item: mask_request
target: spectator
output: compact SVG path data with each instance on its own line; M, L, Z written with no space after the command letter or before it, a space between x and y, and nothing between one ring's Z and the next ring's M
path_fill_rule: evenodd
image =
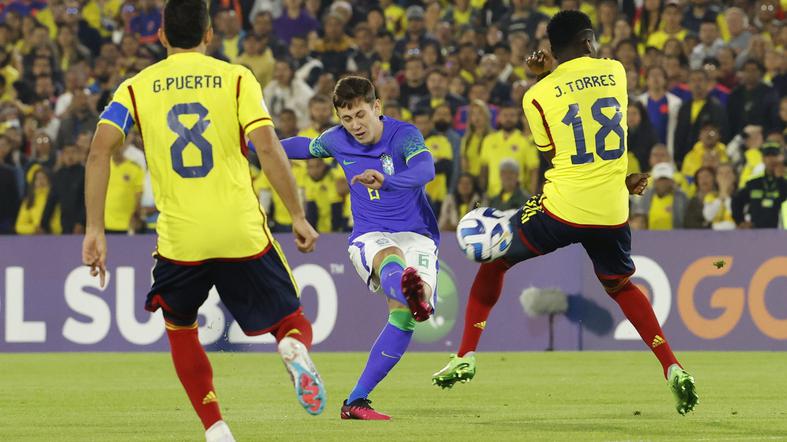
M763 164L762 155L760 149L764 142L762 126L750 125L745 127L741 136L735 138L728 148L728 152L732 161L736 164L743 164L739 174L739 187L742 188L750 178L763 168Z
M271 49L264 46L260 37L250 33L243 38L243 53L237 57L237 63L248 67L252 72L263 90L272 79L275 62Z
M52 185L39 228L46 233L51 233L52 220L56 215L57 208L60 212L60 222L63 234L79 234L84 233L85 219L84 194L84 167L80 162L80 157L77 147L73 145L65 145L60 151L59 166L54 175Z
M732 215L739 228L777 228L780 210L782 205L787 199L787 178L777 175L777 171L784 163L784 154L781 146L765 143L761 149L764 166L764 175L760 177L751 179L734 196L732 202Z
M427 88L426 79L424 73L424 61L418 56L411 56L404 62L404 81L400 87L400 91L399 102L409 109L414 109L420 101L429 95L429 89Z
M278 137L281 139L297 136L298 132L297 117L295 111L285 107L280 113L277 120L276 129Z
M292 65L295 70L295 77L303 81L313 88L317 85L320 77L323 73L323 65L321 61L309 55L309 51L306 39L301 36L293 36L290 42L289 48L290 58L292 61Z
M484 84L489 92L490 97L488 101L493 104L498 106L509 100L511 95L511 85L498 80L501 70L500 62L494 54L487 54L482 57L479 69L480 74L476 84Z
M653 146L648 162L651 177L650 186L653 182L653 170L655 166L660 163L670 163L673 167L674 173L672 178L676 184L684 193L689 194L691 186L686 177L675 167L670 154L665 145L661 144L657 144Z
M309 15L303 6L303 0L283 0L284 11L273 23L274 30L276 37L286 44L289 44L292 37L296 36L307 37L310 33L315 32L320 28L320 23L313 17Z
M501 188L500 192L489 200L488 206L504 211L509 210L515 210L523 206L530 196L529 194L523 191L519 182L520 168L518 163L512 159L506 159L500 163L498 172L500 176Z
M641 6L638 8L634 18L634 31L641 41L647 41L649 36L658 31L661 27L662 13L664 9L664 2L661 0L644 0Z
M82 61L90 61L92 57L89 49L79 42L73 29L66 26L58 28L57 45L61 61L59 66L63 71L67 70L73 65Z
M0 225L0 234L10 234L14 232L14 227L20 205L20 191L18 183L18 169L7 162L6 158L10 156L11 150L10 144L5 136L0 136L0 190Z
M335 182L337 177L329 167L325 159L312 158L307 161L307 176L302 181L304 189L306 218L315 228L319 232L341 231L344 198L338 193Z
M37 165L49 170L54 169L56 157L52 144L52 139L44 129L37 129L35 132L33 137L30 141L30 151L28 169L28 175L33 165Z
M730 7L725 12L725 19L729 36L726 40L727 46L731 48L735 53L739 53L748 48L752 35L749 31L749 20L744 11L738 7Z
M700 68L691 72L689 79L689 87L692 98L682 103L678 113L678 120L675 135L674 158L677 165L682 166L684 159L690 148L698 141L701 127L709 123L713 125L720 131L719 136L721 140L729 140L724 129L727 119L725 110L715 98L709 96L709 78L707 72Z
M433 117L434 111L430 108L425 108L421 107L416 109L413 115L413 122L420 132L424 139L424 143L429 149L435 164L435 178L426 185L426 192L429 197L433 209L435 213L439 213L444 200L448 192L448 184L451 179L451 175L453 171L453 150L450 142L445 136L434 131Z
M136 163L126 158L124 154L129 144L125 144L114 151L110 163L110 172L106 197L105 216L105 229L107 234L125 234L139 230L142 226L141 211L141 198L145 176L145 171Z
M704 209L705 203L716 199L715 188L716 188L715 179L715 170L707 167L702 167L694 174L694 182L696 185L696 192L694 196L690 198L686 212L685 221L685 228L692 229L704 229L710 227L710 220L706 220L704 216Z
M243 44L246 34L241 27L241 23L238 19L237 12L233 9L221 9L214 17L215 24L220 35L222 44L221 49L222 53L233 63L237 63L243 48Z
M347 71L349 59L355 49L355 45L351 38L344 33L342 18L336 13L329 13L324 20L324 37L316 41L313 46L313 52L314 56L322 61L325 72L332 73L334 77L338 77Z
M679 111L681 104L681 100L673 94L667 92L667 78L666 71L661 66L653 66L647 70L646 78L647 84L647 91L637 98L645 107L651 122L659 138L660 143L666 144L671 154L674 152L674 137L677 125Z
M669 38L676 38L681 41L685 39L687 31L681 24L681 18L680 3L676 0L667 0L662 15L663 26L648 36L646 45L655 47L659 49L663 49L664 45Z
M70 145L75 144L77 137L83 128L95 128L98 118L96 111L89 105L88 97L84 91L80 89L73 90L73 98L66 112L63 114L57 138L57 142L59 146Z
M401 39L397 41L394 49L397 54L405 54L408 49L419 49L424 46L427 42L435 40L427 32L425 25L425 12L422 6L412 5L406 9L406 16L407 24L405 28L405 34Z
M348 61L347 70L353 72L360 74L365 74L370 75L372 67L375 60L374 35L370 27L364 23L359 23L354 30L354 38L356 47L351 54Z
M452 113L455 113L460 106L464 104L464 98L448 92L448 83L446 73L441 70L437 69L429 72L426 78L426 83L429 94L418 102L415 107L433 109L444 103L448 103L451 108Z
M550 21L548 16L536 10L533 0L512 0L510 12L504 15L500 21L501 28L506 29L509 34L520 32L527 34L531 39L534 37L536 29L539 23L545 21Z
M716 170L716 181L718 190L717 194L705 198L703 210L703 216L706 222L709 222L713 230L733 230L736 226L732 214L731 201L736 188L735 177L735 173L733 167L730 163L723 163Z
M293 67L286 61L277 61L274 70L274 79L265 87L263 95L272 116L276 118L285 107L290 108L295 111L298 122L298 127L305 127L309 124L308 101L312 97L313 92L309 85L299 78L294 77Z
M483 101L477 100L473 100L469 105L469 113L467 129L462 137L461 144L462 170L471 175L475 180L479 179L481 172L481 153L483 141L492 131L490 112L487 106Z
M690 60L690 65L692 69L700 69L704 59L711 57L715 57L719 49L724 46L724 42L719 36L719 29L715 20L702 22L699 34L699 44L692 49Z
M461 217L476 207L481 203L481 197L477 187L475 178L471 175L467 173L462 173L458 178L455 191L447 195L440 212L438 224L441 230L455 230Z
M333 124L333 109L331 100L328 96L322 95L315 95L310 98L308 103L310 123L308 127L303 128L297 135L314 139L318 137L321 133L330 128Z
M380 71L392 76L400 71L404 65L404 61L401 55L402 52L395 51L394 35L389 32L383 31L375 38L375 48L377 56L378 67Z
M275 58L277 59L286 57L288 49L287 45L283 42L274 34L273 25L273 16L270 11L264 10L253 15L252 30L251 34L253 34L260 38L261 45L266 48L271 50Z
M647 114L647 111L641 102L633 100L629 102L627 116L628 133L627 136L627 144L629 153L633 155L640 170L648 168L649 160L651 150L659 141L658 137Z
M507 159L512 159L520 165L521 176L520 182L529 189L535 189L537 181L540 162L536 147L528 137L517 127L520 116L520 106L512 104L508 104L502 108L499 117L499 130L491 133L484 138L481 148L480 161L481 165L480 178L481 188L485 189L485 193L488 198L492 198L500 193L502 185L499 172L500 164Z
M689 31L695 34L702 34L702 25L705 23L716 23L719 12L718 8L708 0L692 0L689 7L685 11L681 24L685 28Z
M21 204L15 226L16 233L22 235L29 235L43 232L39 228L44 210L51 188L51 180L47 169L37 165L29 169L27 176L28 185L25 197ZM59 213L57 210L50 222L50 232L54 234L61 234L61 230Z
M461 171L461 152L460 148L461 142L461 137L457 131L452 128L452 115L450 107L447 103L443 104L434 109L433 117L434 128L434 132L445 137L451 143L452 157L452 165L451 178L449 181L449 191L455 188L455 182Z
M475 43L471 42L467 42L460 45L458 51L458 60L459 74L467 83L471 84L476 82L478 74L478 51L476 48Z
M152 45L158 43L158 31L161 26L161 21L162 13L156 4L156 0L139 0L138 5L139 8L136 14L130 21L129 26L131 35L137 35L139 43L145 45Z
M669 163L659 163L654 166L651 174L654 180L653 187L646 190L642 197L636 197L634 212L646 216L648 228L652 230L668 230L684 228L685 214L688 204L688 197L677 187L673 177L675 171L673 166Z
M744 63L741 77L742 81L740 85L733 90L728 102L729 127L731 134L738 134L746 125L757 125L762 126L765 133L778 128L778 121L776 115L778 107L778 97L774 89L761 82L764 71L763 65L755 60L749 60Z

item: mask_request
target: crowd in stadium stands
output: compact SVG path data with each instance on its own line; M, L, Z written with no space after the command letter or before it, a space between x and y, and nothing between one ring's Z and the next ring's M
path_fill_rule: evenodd
M628 73L628 158L630 171L651 172L652 184L643 197L631 197L631 228L662 230L685 228L712 229L783 227L787 213L784 145L787 125L787 31L784 0L733 1L687 0L431 0L419 1L397 0L210 0L215 36L207 51L216 58L247 66L259 81L280 137L315 136L336 122L330 96L336 80L349 71L367 76L374 81L386 115L414 123L423 135L435 161L436 177L426 188L442 229L453 229L462 215L478 204L513 209L539 190L547 164L536 151L521 106L523 94L537 80L526 71L525 59L535 49L549 49L545 23L560 9L582 9L595 23L600 56L620 60ZM0 2L0 234L81 233L84 228L84 161L98 117L119 83L167 55L158 40L162 0L15 0ZM133 133L113 157L105 218L108 231L122 234L151 231L157 216L140 137ZM340 168L329 162L317 159L292 164L310 220L320 232L349 230L352 224L347 185ZM252 157L253 185L277 232L290 230L288 213Z

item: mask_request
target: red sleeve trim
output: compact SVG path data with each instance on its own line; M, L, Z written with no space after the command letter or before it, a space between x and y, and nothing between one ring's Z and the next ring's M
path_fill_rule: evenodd
M139 130L140 136L144 147L144 140L141 122L139 118L137 106L133 89L129 84L128 89L130 96L134 113L134 117Z

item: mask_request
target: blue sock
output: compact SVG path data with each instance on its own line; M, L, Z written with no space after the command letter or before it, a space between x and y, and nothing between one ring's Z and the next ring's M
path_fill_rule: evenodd
M359 398L366 398L377 385L399 361L409 345L413 332L415 322L409 310L403 309L395 309L389 313L389 320L372 347L367 363L355 387L347 399L348 404Z
M397 255L388 255L381 263L379 272L381 285L384 295L407 306L407 302L401 290L401 277L406 263Z

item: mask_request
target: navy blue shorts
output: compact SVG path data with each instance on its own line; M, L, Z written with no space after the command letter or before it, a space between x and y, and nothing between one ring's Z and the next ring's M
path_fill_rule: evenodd
M585 249L593 264L595 272L600 279L604 280L630 276L636 271L630 254L631 248L631 235L628 223L617 226L591 226L574 224L560 219L543 207L541 195L535 195L511 218L511 226L515 238L503 259L511 265L537 256L544 255L571 244L580 243Z
M196 322L198 309L207 298L211 288L215 285L222 301L247 335L259 335L271 331L281 319L297 310L300 306L298 294L286 262L274 247L270 247L260 256L244 261L214 260L192 265L180 264L158 257L153 272L154 281L146 301L145 309L152 312L161 308L167 321L176 325L187 326Z

